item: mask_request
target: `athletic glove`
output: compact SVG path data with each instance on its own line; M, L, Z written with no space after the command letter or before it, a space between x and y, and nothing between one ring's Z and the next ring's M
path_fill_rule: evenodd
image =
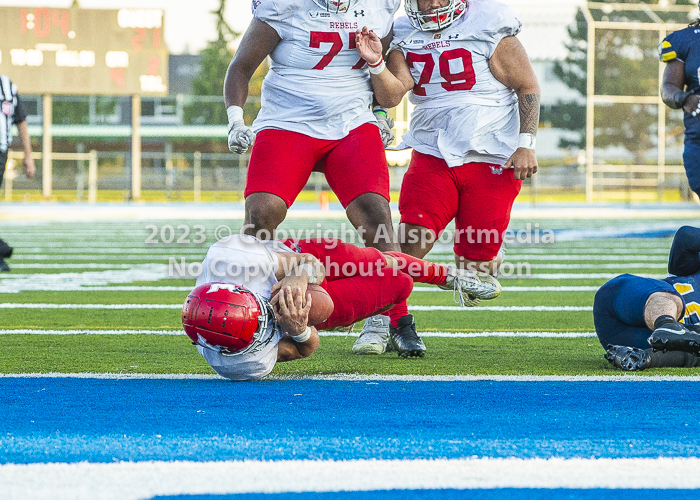
M640 371L651 367L651 356L648 351L637 348L615 345L608 345L606 349L605 359L609 361L614 366L619 369L626 371Z
M237 106L231 106L227 108L228 122L228 146L230 151L236 153L242 153L246 152L253 142L255 138L255 133L245 125L243 118L243 111L241 107Z
M389 117L387 111L380 107L374 107L373 112L377 121L382 140L385 148L392 144L395 138L392 128L394 125L394 120Z

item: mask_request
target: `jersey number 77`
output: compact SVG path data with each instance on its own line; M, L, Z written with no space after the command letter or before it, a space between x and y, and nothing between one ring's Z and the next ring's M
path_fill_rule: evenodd
M343 41L339 32L324 32L312 31L310 34L310 41L309 46L312 48L320 48L320 44L331 44L329 51L312 69L323 70L343 48ZM356 49L356 40L354 32L348 32L349 40L348 49ZM351 69L360 69L365 65L366 61L361 58Z

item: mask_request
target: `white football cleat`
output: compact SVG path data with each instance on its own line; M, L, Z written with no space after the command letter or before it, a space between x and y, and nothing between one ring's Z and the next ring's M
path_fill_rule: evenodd
M447 279L444 285L439 285L439 288L447 290L453 290L455 302L467 307L474 307L482 300L488 300L493 299L499 296L501 292L501 285L495 277L488 274L460 269L450 266L448 273Z
M352 353L360 355L372 355L381 354L387 351L387 345L389 341L390 333L390 317L382 315L376 315L366 319L359 337L354 343L352 349Z

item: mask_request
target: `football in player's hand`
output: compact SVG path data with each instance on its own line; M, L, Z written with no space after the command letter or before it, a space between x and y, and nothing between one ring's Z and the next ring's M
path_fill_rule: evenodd
M307 287L307 294L311 293L311 299L312 303L308 318L308 326L316 326L326 321L333 311L334 307L333 301L327 291L319 285L313 284L309 284ZM275 304L275 310L279 313L279 308L277 304ZM272 295L273 298L279 291L274 291Z

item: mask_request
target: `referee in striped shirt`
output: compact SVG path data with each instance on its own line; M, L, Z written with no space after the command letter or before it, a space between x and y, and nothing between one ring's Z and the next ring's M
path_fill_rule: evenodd
M16 125L24 151L23 170L27 178L33 178L36 169L31 155L31 143L26 122L26 113L22 106L17 91L17 86L10 81L9 77L0 74L0 187L3 179L8 156L8 150L12 142L12 124ZM0 238L0 272L6 272L11 270L4 259L9 258L12 254L12 248Z

